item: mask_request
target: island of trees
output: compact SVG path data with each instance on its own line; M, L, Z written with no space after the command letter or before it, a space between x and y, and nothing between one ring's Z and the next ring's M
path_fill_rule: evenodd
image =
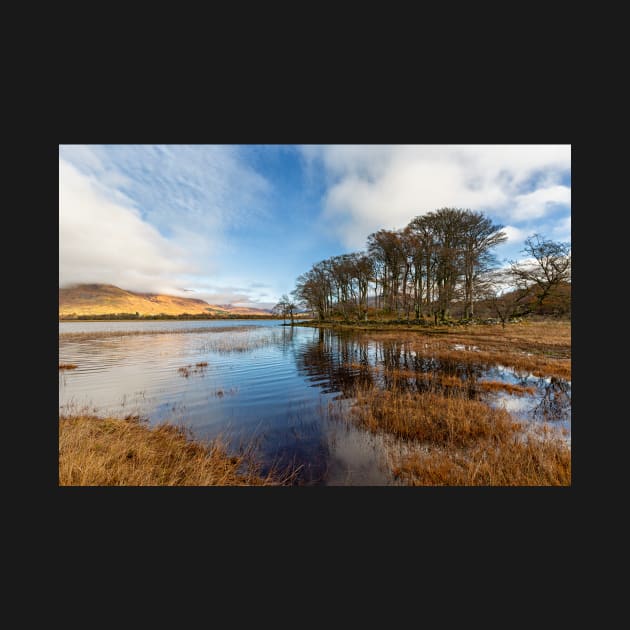
M368 321L368 316L406 321L440 323L484 317L491 317L504 323L510 319L535 313L560 316L570 316L571 248L568 243L554 242L537 233L526 238L522 261L507 261L507 265L500 267L492 249L508 239L501 225L495 224L481 212L452 208L442 208L414 218L403 230L382 229L369 235L364 251L335 256L314 264L312 268L298 277L291 299L285 294L276 306L275 311L292 317L300 306L309 310L320 321L335 319Z

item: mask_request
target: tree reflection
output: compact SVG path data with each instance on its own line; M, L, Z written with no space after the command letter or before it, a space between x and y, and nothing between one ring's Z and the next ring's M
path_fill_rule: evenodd
M344 397L351 397L357 384L365 387L376 386L385 389L395 388L405 391L448 393L455 388L466 393L471 398L478 398L482 395L476 385L479 379L486 373L490 366L461 359L439 359L414 352L408 342L395 340L371 340L349 333L336 333L327 329L319 329L316 340L297 353L296 359L299 372L308 376L314 385L322 387L325 393L339 392ZM450 381L443 377L453 377Z
M540 379L539 386L543 393L540 402L532 409L532 417L537 420L550 421L565 420L570 414L571 404L570 385L568 381L555 377L551 377L548 383L545 379Z

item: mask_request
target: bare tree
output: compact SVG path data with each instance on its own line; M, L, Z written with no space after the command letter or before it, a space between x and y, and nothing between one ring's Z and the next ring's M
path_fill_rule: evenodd
M488 272L483 275L478 284L480 295L486 299L493 313L501 322L503 329L507 321L521 313L523 299L527 299L528 291L518 288L515 289L512 283L513 279L512 273L510 269L502 269Z
M507 235L502 231L503 225L493 224L491 220L479 212L468 211L463 220L464 224L464 232L462 240L463 248L464 282L464 317L467 319L474 316L474 298L477 281L481 282L482 274L490 268L495 262L491 249L507 240Z
M287 315L289 316L291 321L291 325L295 324L294 323L294 315L297 305L289 298L287 294L283 294L279 302L272 309L274 313L282 314L283 318L283 323L286 324L286 319Z
M537 307L541 307L550 294L562 283L571 282L571 247L570 243L554 242L538 234L533 234L526 239L525 247L522 251L528 258L524 261L510 261L511 271L515 282L520 289L530 291L535 295Z

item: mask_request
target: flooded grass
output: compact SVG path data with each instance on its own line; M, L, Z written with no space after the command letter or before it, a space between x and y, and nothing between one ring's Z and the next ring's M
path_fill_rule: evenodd
M87 331L83 332L68 332L61 330L59 332L59 338L65 340L78 341L94 339L127 336L150 335L164 335L179 334L202 333L222 333L255 330L258 326L246 325L241 326L205 326L185 328L157 329L154 330L145 328L136 330Z
M279 474L273 471L263 475L247 449L236 455L230 454L227 445L219 438L208 443L192 442L185 429L166 423L150 429L139 417L128 417L124 419L100 418L93 416L60 416L59 421L59 486L211 486L288 485L291 481L291 473Z
M219 388L213 391L212 394L213 395L219 398L221 398L227 395L234 395L238 393L238 388L234 387L230 388Z
M231 329L228 334L221 335L210 339L203 345L203 351L209 351L223 353L243 353L278 344L281 340L283 336L283 331L279 331L266 329L252 330Z
M59 370L72 370L77 368L78 367L76 364L68 363L60 363L59 366Z
M470 393L479 392L497 392L502 391L515 396L533 395L536 391L536 387L514 384L502 381L496 381L466 380L454 375L445 374L437 370L428 372L406 369L391 369L350 362L343 366L364 373L369 372L374 375L382 374L388 381L396 385L421 381L427 384L427 388L432 388L437 391L447 388L457 388L466 390Z
M384 343L391 342L403 345L406 352L443 362L495 365L501 365L540 377L553 376L565 379L571 379L571 361L570 326L552 326L552 333L543 334L540 325L517 330L506 332L501 328L485 326L467 327L466 333L449 331L441 333L433 332L429 334L403 331L389 332L360 333L364 339ZM493 333L486 332L485 328L493 328Z
M499 325L487 325L479 324L473 325L427 326L419 327L413 324L400 324L376 323L367 325L358 323L353 324L331 323L303 323L299 325L374 333L394 333L395 338L400 339L406 336L413 338L420 336L430 339L443 339L452 345L471 346L483 346L487 349L516 351L520 351L563 358L570 358L571 346L571 322L550 320L538 321L526 320L518 323L508 323L505 328Z
M376 387L357 387L354 394L355 404L351 410L351 416L356 423L372 432L384 431L402 439L457 446L466 446L480 439L498 439L512 429L513 422L508 412L500 408L493 408L484 403L456 394L446 396L434 393L403 391L396 389L383 390Z
M206 362L200 362L194 365L194 368L192 364L178 368L177 372L181 376L187 378L195 374L205 375L205 369L209 364Z
M532 395L536 392L536 388L532 386L517 385L500 381L480 381L476 383L476 389L486 392L494 392L503 391L511 395L519 396Z
M374 386L357 386L354 393L354 402L349 415L351 421L375 434L384 433L398 438L401 455L392 457L392 472L395 477L411 485L571 485L571 450L563 436L545 426L527 426L515 421L505 409L492 407L483 402L466 398L460 390L454 390L448 395L431 392L417 392L393 388L384 390Z

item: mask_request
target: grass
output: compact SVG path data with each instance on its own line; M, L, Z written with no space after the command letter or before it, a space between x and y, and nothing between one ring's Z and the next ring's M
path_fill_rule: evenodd
M191 441L185 429L164 423L152 429L135 416L122 419L78 415L59 417L59 486L214 486L287 485L292 475L273 472L263 475L247 450L231 456L226 445L219 439L206 443Z
M228 332L233 334L210 337L203 347L202 351L212 351L222 353L242 353L269 346L270 345L279 343L282 339L282 331L265 328L256 327L257 329L232 330Z
M446 448L429 449L426 453L416 453L402 458L393 469L394 476L405 481L410 485L489 486L571 486L571 451L555 437L543 434L539 431L524 438L515 434L508 437L497 444L482 442L467 450L458 450Z
M79 341L87 339L117 337L126 336L149 335L178 334L201 333L219 333L245 331L257 328L250 325L243 325L241 326L207 326L180 328L164 329L156 329L142 328L138 330L101 331L73 332L59 331L59 338L65 340Z
M441 327L412 331L401 325L395 330L381 331L358 328L361 337L383 343L390 341L404 344L406 350L420 356L443 361L492 365L501 365L538 376L555 376L565 379L571 379L571 322L543 321L510 324L505 327L489 325Z
M354 391L355 405L351 410L351 415L357 424L373 432L384 431L402 439L458 446L466 446L481 439L496 439L512 430L513 422L508 412L500 408L493 408L480 401L469 399L462 395L446 396L431 392L420 392L402 391L397 388L382 390L377 387L359 387Z
M59 366L59 370L69 370L76 369L78 366L76 364L68 363L60 363Z
M447 393L407 391L394 386L389 389L381 389L373 385L357 385L353 394L355 402L350 411L350 419L359 426L375 434L387 434L396 437L407 452L403 455L393 457L392 470L394 477L410 485L571 485L571 449L559 434L543 426L533 428L514 421L505 409L492 407L481 401L468 399L462 389L454 389Z
M426 382L434 391L439 392L447 388L456 388L468 391L487 392L494 392L503 391L509 394L519 396L535 394L536 388L531 386L518 385L500 381L474 381L464 380L456 376L445 374L436 370L426 372L407 369L383 369L377 366L369 366L362 363L345 363L344 367L354 369L364 373L368 371L374 374L382 374L389 381L398 386L406 384L410 381L415 382L419 381Z

